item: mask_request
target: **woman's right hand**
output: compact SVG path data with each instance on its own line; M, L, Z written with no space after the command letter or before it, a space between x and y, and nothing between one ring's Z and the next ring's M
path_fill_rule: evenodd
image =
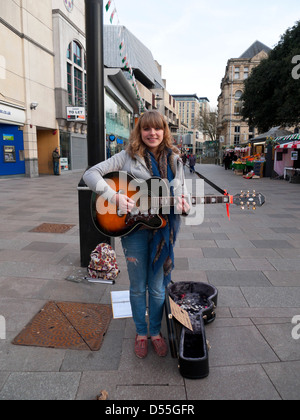
M135 203L132 199L127 196L123 194L114 194L116 195L112 198L120 212L124 214L130 213L133 208L135 207Z

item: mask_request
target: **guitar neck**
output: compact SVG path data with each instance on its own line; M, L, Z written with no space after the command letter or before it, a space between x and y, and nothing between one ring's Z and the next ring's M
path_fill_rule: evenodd
M192 205L207 204L230 204L231 202L231 197L229 196L218 196L206 195L208 196L200 197L191 197L191 201ZM160 197L158 198L152 198L152 203L153 201L154 206L174 206L178 200L174 197Z

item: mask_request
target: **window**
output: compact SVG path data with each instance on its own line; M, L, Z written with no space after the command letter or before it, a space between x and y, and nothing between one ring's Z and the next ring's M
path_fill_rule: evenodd
M242 106L241 95L242 97L242 91L238 90L235 94L234 101L234 114L236 115L240 115Z
M248 67L244 67L244 80L246 80L249 76L249 68Z
M235 67L235 77L234 75L235 80L240 79L240 68L239 67Z
M79 107L87 107L86 90L86 61L84 51L78 42L74 41L69 44L67 51L67 79L68 101L69 105Z
M240 135L235 135L234 138L234 146L239 146L240 144Z

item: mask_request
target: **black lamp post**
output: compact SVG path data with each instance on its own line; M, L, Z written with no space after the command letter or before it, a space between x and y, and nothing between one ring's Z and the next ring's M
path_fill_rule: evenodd
M87 84L87 132L88 154L88 167L91 167L105 160L105 121L104 114L105 110L104 101L104 63L103 40L103 0L85 0L86 32ZM111 239L102 235L96 228L92 219L91 206L92 191L87 187L82 178L78 186L79 204L80 240L81 266L87 267L90 260L90 254L99 243L104 242L111 244Z

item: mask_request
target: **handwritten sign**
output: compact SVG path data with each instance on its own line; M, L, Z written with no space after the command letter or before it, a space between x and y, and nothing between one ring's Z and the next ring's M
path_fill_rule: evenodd
M190 318L188 312L184 310L178 305L169 297L171 310L173 316L183 325L190 330L193 331L193 329Z

